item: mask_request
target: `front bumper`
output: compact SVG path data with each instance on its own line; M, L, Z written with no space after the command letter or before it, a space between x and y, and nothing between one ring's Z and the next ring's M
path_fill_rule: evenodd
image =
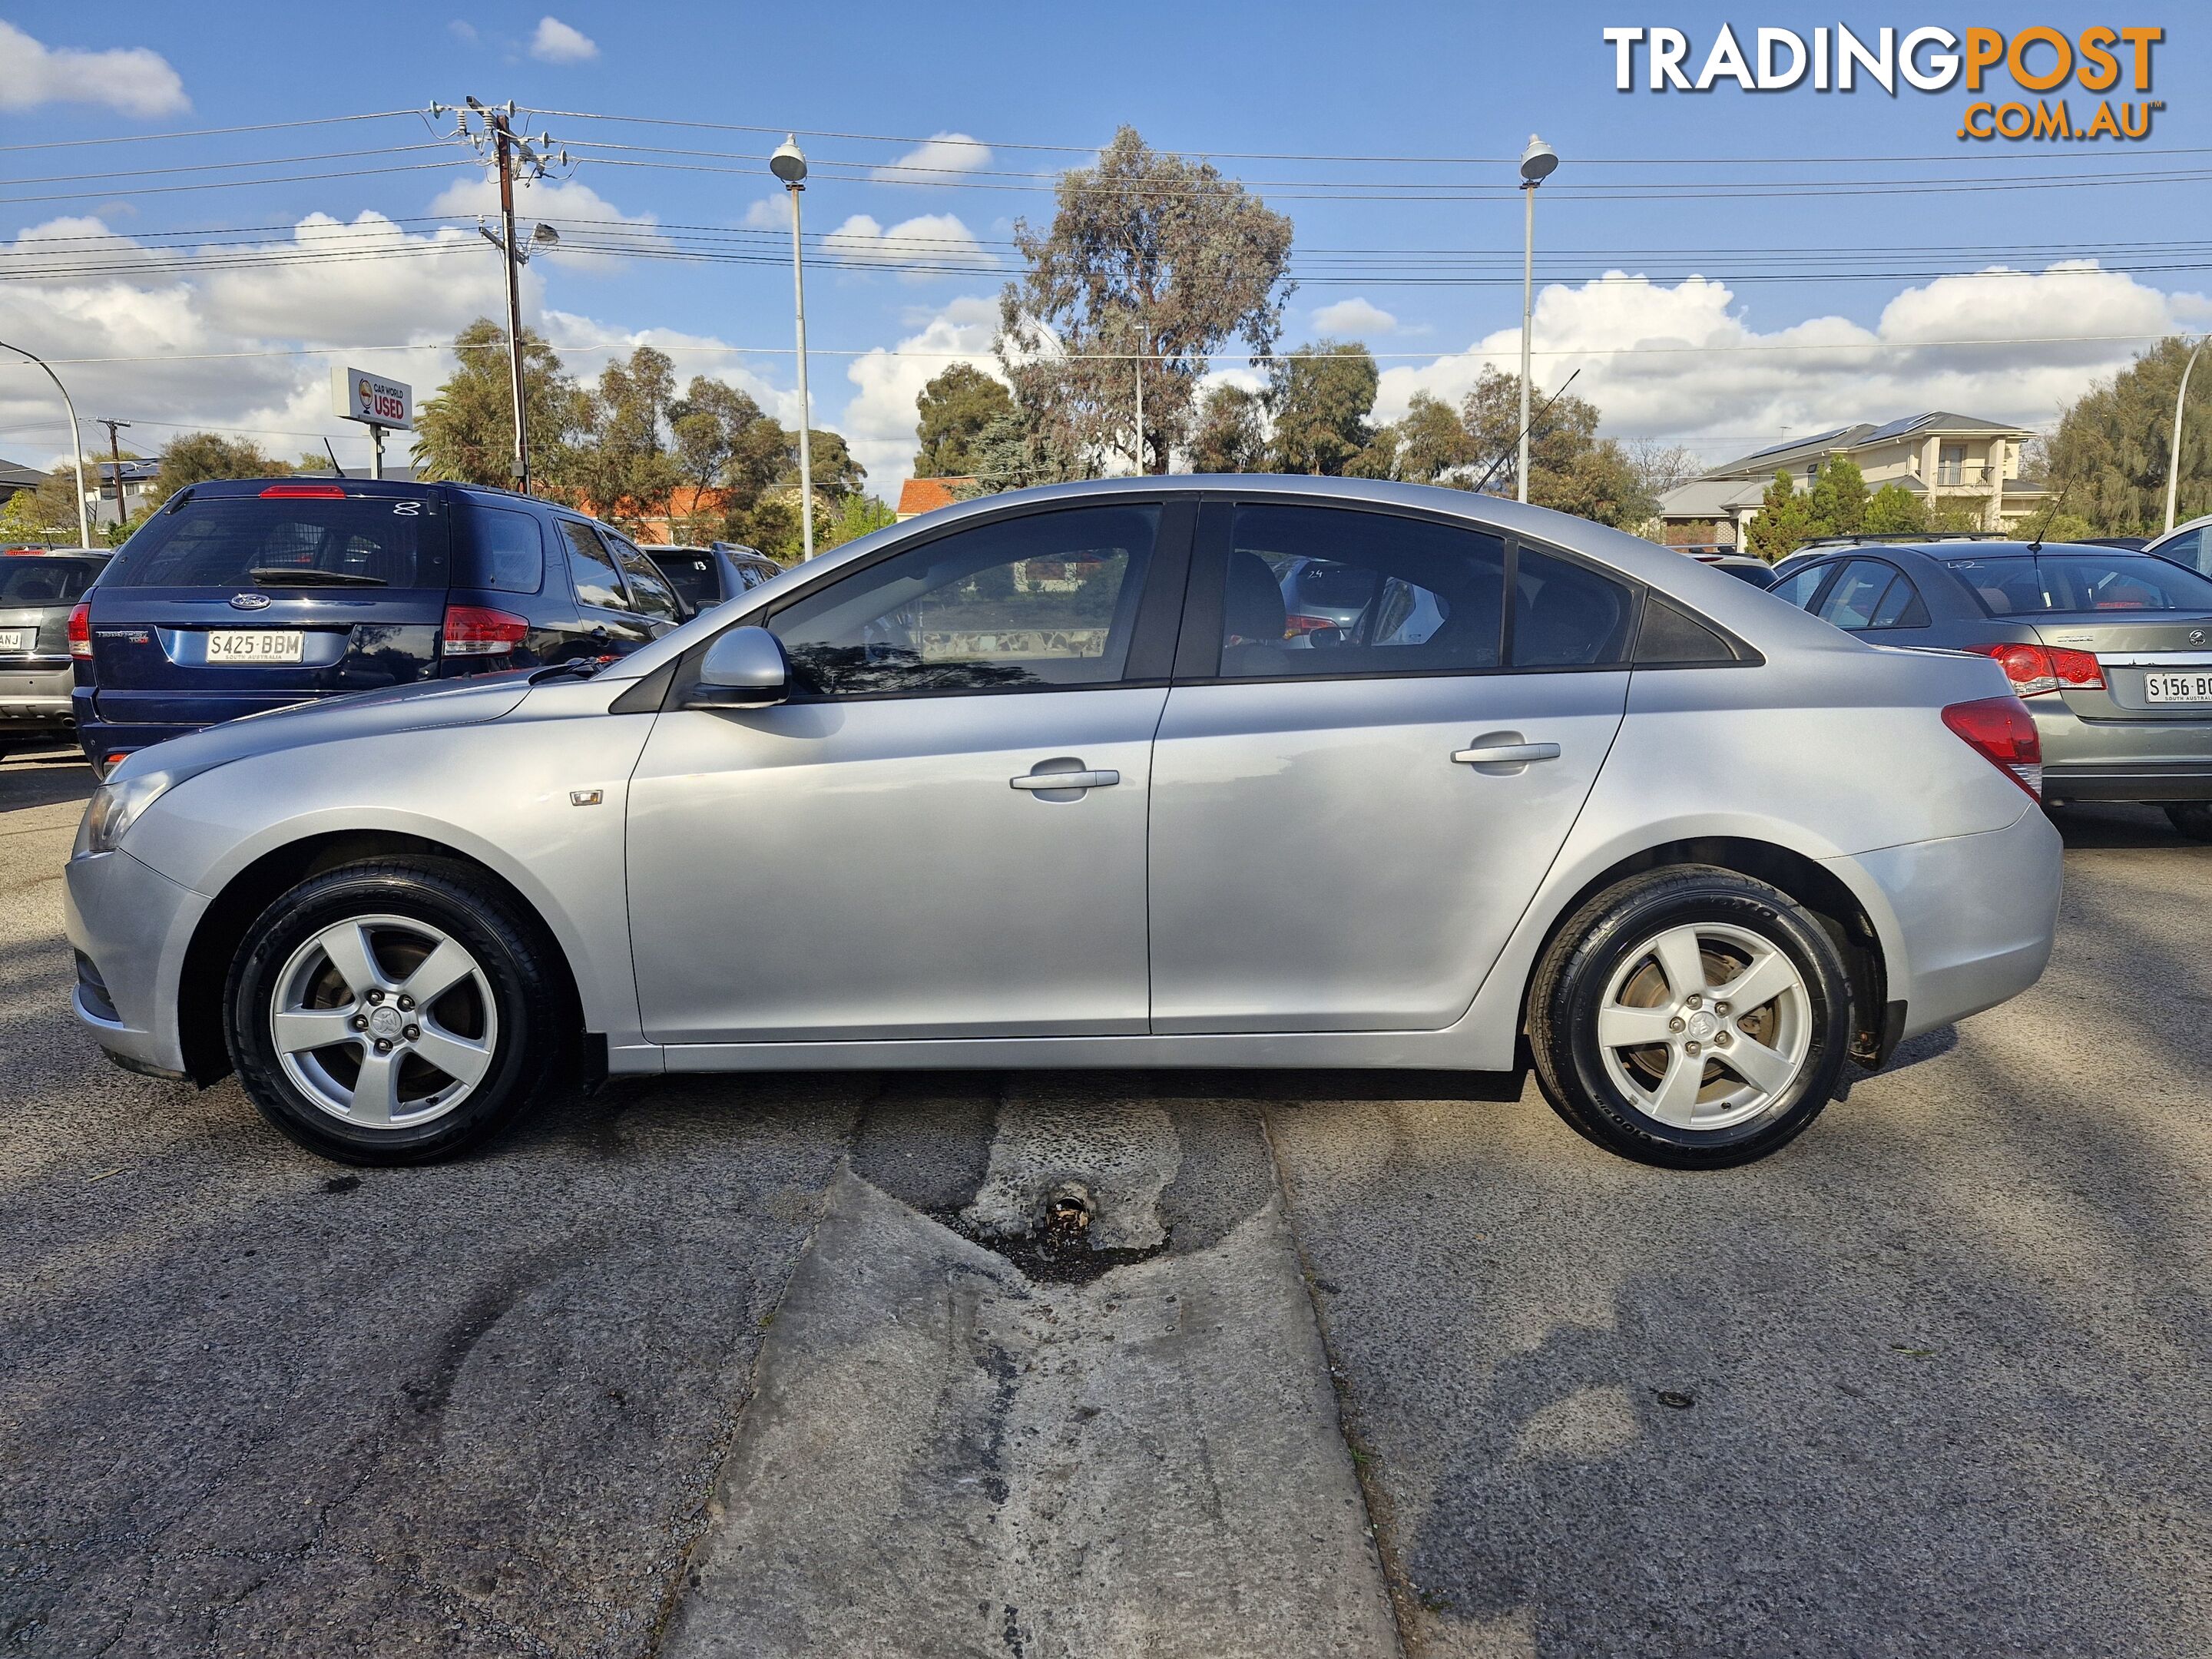
M77 1019L110 1055L131 1069L181 1075L185 1069L179 1031L179 997L185 951L210 900L167 878L124 851L74 859L64 867L64 925L71 946L88 958L107 994L108 1008L99 1008L82 983L72 996Z
M1901 1037L1910 1038L2008 1000L2032 986L2041 975L2052 949L2061 891L2063 841L2042 811L2032 809L2006 830L1893 847L1829 863L1854 865L1882 891L1895 920L1898 939L1889 952L1887 997L1906 1006Z

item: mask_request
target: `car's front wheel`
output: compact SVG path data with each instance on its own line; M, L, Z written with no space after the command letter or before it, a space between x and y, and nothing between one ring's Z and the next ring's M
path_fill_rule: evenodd
M565 1042L550 941L506 896L472 880L466 866L414 859L362 861L313 877L277 898L254 923L232 963L226 998L229 1053L246 1092L272 1126L304 1147L339 1161L371 1164L419 1164L453 1155L496 1133L536 1099L556 1074Z
M1598 1144L1638 1161L1678 1168L1718 1168L1749 1162L1777 1150L1806 1128L1831 1097L1850 1040L1852 1006L1849 977L1836 946L1812 913L1773 886L1717 866L1679 866L1638 874L1593 897L1568 919L1546 952L1532 982L1528 1028L1535 1066L1547 1099L1571 1126Z

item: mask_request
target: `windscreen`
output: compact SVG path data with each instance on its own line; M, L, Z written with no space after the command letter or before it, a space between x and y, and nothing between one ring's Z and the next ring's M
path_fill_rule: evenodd
M0 560L0 609L32 607L76 602L97 573L98 567L85 560L49 559L20 556Z
M708 555L672 549L648 550L655 566L694 611L719 603L721 598L713 562Z
M2048 550L2039 556L1956 560L1950 564L1992 616L2068 612L2212 612L2212 581L2159 559L2123 552L2075 548Z
M103 587L346 587L404 589L447 586L447 529L441 502L435 497L362 495L338 499L318 497L214 497L188 501L175 511L159 511L117 554L102 581Z

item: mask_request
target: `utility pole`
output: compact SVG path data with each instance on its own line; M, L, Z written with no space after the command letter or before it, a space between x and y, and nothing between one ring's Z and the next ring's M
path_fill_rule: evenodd
M1142 356L1139 355L1135 361L1135 404L1136 433L1135 454L1137 472L1140 477L1147 471L1145 459L1146 447L1143 410Z
M2181 465L2184 410L2190 379L2198 356L2211 336L2200 338L2186 362L2177 397L2171 445L2168 483L2165 507L2164 529L2170 533L2175 526L2179 477Z
M496 170L501 228L496 234L478 221L478 231L502 252L514 430L510 472L517 489L531 493L524 351L520 293L520 271L531 252L518 243L515 228L514 186L518 171L526 182L544 178L550 164L544 154L553 141L543 133L534 141L511 130L515 106L511 101L504 109L484 106L471 95L451 137L475 146L481 156L489 146L489 160ZM560 238L550 225L540 223L534 230L532 242L547 246L556 244ZM480 132L468 125L472 112L484 125ZM445 106L433 103L429 112L433 118L445 112ZM555 160L564 167L569 163L564 149Z
M117 522L119 526L127 517L121 468L122 465L118 433L119 429L128 429L131 423L112 419L102 418L95 421L107 428L110 438L117 509Z
M1557 154L1533 133L1519 163L1524 201L1524 273L1519 390L1520 435L1517 447L1516 473L1516 499L1524 504L1528 499L1529 443L1532 356L1534 207L1535 191L1559 165Z
M89 549L91 544L86 495L86 477L80 425L67 389L45 361L25 349L1 340L0 348L15 352L40 368L55 385L63 399L71 430L75 470L77 515L80 532L80 545Z

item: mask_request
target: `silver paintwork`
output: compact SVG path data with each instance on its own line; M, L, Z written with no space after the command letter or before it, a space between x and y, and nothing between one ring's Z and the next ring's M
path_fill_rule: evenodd
M2007 691L1992 661L1868 647L1746 584L1633 537L1498 499L1358 481L1279 478L1113 480L1023 494L1068 501L1194 489L1415 507L1544 538L1677 599L1757 647L1764 666L1105 688L611 714L614 701L690 647L758 621L767 607L913 536L991 516L1016 497L973 501L847 545L698 617L587 681L494 679L343 699L208 729L124 763L180 776L108 853L69 868L70 937L99 964L121 1019L87 1022L104 1045L147 1065L180 1066L176 1003L185 948L212 897L261 857L315 835L382 831L425 839L484 865L541 916L574 972L586 1029L605 1034L615 1072L994 1065L1511 1066L1528 975L1553 927L1593 879L1656 846L1718 838L1779 847L1822 865L1866 909L1911 1032L1933 1028L2024 989L2048 957L2057 900L2058 837L2020 789L1941 725L1941 705ZM597 790L605 805L577 811L573 794Z

